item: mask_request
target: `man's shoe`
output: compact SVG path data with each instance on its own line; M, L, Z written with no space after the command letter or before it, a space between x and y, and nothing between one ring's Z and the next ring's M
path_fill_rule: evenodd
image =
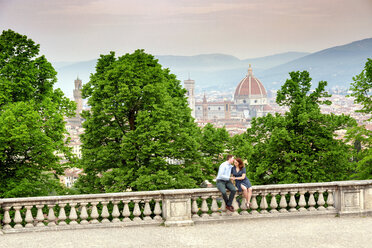
M234 212L234 210L233 206L226 206L226 210L227 209L232 212Z

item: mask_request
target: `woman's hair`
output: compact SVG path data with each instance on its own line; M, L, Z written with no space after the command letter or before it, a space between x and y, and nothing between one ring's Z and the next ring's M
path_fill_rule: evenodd
M241 158L236 158L235 160L238 162L240 170L241 169L245 167L244 163Z

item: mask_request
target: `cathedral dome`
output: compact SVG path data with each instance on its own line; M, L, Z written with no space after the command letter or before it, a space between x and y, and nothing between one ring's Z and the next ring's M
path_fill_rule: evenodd
M246 77L239 83L237 87L234 95L235 99L250 98L266 98L267 94L265 89L263 85L257 78L253 76L251 65L249 65L248 73Z

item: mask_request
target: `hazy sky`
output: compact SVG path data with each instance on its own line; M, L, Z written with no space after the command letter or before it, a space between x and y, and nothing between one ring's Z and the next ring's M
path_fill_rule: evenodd
M121 55L139 48L156 55L191 55L211 53L222 53L234 55L242 59L251 58L289 51L315 52L332 46L341 45L357 40L372 37L372 0L207 0L57 0L0 0L0 30L12 29L27 36L41 45L41 52L51 61L77 61L93 59L112 50Z

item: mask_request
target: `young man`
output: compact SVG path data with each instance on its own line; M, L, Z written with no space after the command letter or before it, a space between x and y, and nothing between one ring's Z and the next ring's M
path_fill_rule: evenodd
M226 204L226 209L233 212L234 210L232 204L236 191L235 187L231 181L230 180L231 170L233 166L234 160L234 159L233 155L227 155L227 158L225 162L224 162L220 165L217 177L217 187L222 194L224 200ZM226 192L226 188L230 190L230 195L228 199Z

